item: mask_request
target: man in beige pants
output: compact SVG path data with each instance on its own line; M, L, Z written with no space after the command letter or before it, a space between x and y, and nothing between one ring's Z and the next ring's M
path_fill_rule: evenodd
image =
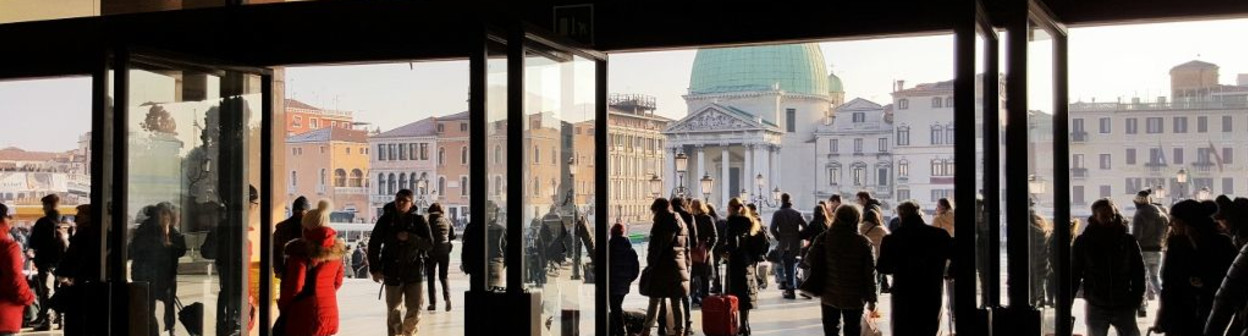
M423 278L424 264L432 247L431 231L427 220L417 213L417 209L413 205L413 192L405 189L397 192L394 202L386 205L384 212L374 227L368 246L368 257L373 280L384 284L385 295L388 312L388 336L412 336L416 334L423 302Z

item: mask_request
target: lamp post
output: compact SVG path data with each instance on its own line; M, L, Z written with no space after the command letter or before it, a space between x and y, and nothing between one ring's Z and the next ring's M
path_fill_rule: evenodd
M779 200L781 193L780 189L777 187L771 191L771 198L766 197L765 191L766 181L762 174L758 174L756 177L758 192L751 201L761 207L773 208L779 205ZM742 194L745 194L744 190Z
M683 198L687 192L687 190L684 185L683 179L688 167L688 156L682 152L676 155L674 159L675 161L675 166L678 177L678 184L672 191L672 197L679 197Z
M700 181L700 189L703 196L703 201L709 201L709 195L713 189L714 183L714 179L709 176L709 173L704 173L704 175Z
M1196 200L1201 201L1205 201L1211 199L1211 190L1207 187L1202 187L1197 193L1195 197Z
M1179 185L1180 189L1179 192L1175 198L1175 203L1181 198L1187 196L1187 190L1186 185L1188 182L1188 173L1185 168L1181 168L1176 174L1175 178L1175 182Z
M1167 190L1162 186L1158 186L1153 188L1152 196L1153 196L1155 202L1159 204L1163 202L1163 201L1168 195Z
M417 192L419 193L416 205L420 213L424 213L427 214L428 208L430 204L430 192L428 189L428 180L426 175L422 174L422 176L417 180L416 185Z
M662 184L662 179L656 174L652 174L651 178L648 182L649 184L650 192L654 198L659 198L661 194Z

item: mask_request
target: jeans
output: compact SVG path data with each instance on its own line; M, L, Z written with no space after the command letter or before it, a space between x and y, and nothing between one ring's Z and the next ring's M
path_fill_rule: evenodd
M692 269L692 273L691 294L694 302L699 302L708 295L710 284L711 272L711 268L709 264L703 264L701 265L695 264Z
M796 253L788 252L782 256L781 271L783 271L783 275L781 279L783 282L784 287L791 291L797 289L796 274Z
M449 253L435 252L430 252L430 258L425 265L426 271L428 290L428 296L430 308L436 306L437 300L437 293L436 289L438 280L440 280L443 288L443 297L446 302L450 303L450 295L448 279Z
M657 321L660 309L665 309L667 307L680 307L680 298L664 298L650 297L648 306L645 323L642 330L648 330L654 326ZM670 314L664 314L666 321L665 325L676 326L683 326L685 322L685 318L682 314L682 309L672 309Z
M1160 290L1159 271L1161 256L1161 252L1143 252L1142 255L1146 273L1146 283L1148 287L1146 292L1148 300L1153 300Z
M423 303L423 290L420 282L402 283L396 285L385 285L385 297L388 310L388 336L408 336L416 334L421 312L421 307Z
M822 321L824 333L825 336L834 336L840 334L846 336L856 336L861 335L861 321L864 310L863 308L855 309L838 309L828 305L821 305ZM842 318L843 316L844 328L841 328ZM843 329L843 334L840 333Z
M609 319L610 336L625 336L629 335L624 324L624 317L622 307L622 303L626 295L617 295L613 294L609 296L610 312Z
M1091 305L1086 305L1086 327L1089 336L1103 336L1107 335L1109 327L1113 326L1119 336L1140 336L1140 331L1136 323L1136 307L1112 309L1107 309L1098 307Z
M40 307L36 317L39 320L44 320L48 319L49 303L52 288L48 287L48 281L55 267L48 265L37 265L38 269L35 280L36 281L34 290L37 295L38 302Z

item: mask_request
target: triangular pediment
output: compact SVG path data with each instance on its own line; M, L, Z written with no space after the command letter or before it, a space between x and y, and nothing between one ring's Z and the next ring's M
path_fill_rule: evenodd
M699 110L674 123L666 129L663 133L707 132L753 130L778 131L775 127L748 113L734 107L718 104L708 104Z
M839 111L859 111L880 110L883 108L880 104L861 98L856 98L852 100L843 104L836 109Z

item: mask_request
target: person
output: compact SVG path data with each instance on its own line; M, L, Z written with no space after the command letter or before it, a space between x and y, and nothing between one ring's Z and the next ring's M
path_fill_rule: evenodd
M443 291L443 299L445 303L445 310L449 312L452 308L451 298L448 277L448 269L451 253L453 249L452 241L456 239L453 223L444 215L443 208L440 203L432 203L427 210L429 223L433 240L433 248L429 253L430 259L426 266L426 270L429 300L428 311L435 311L437 302L436 289L436 281L441 280Z
M373 280L384 284L385 298L388 312L387 323L388 336L404 335L409 336L417 334L423 300L422 278L429 251L433 248L430 226L413 205L413 194L411 190L403 189L396 193L394 201L383 207L383 215L379 218L372 231L367 249L368 259Z
M955 228L954 221L954 209L951 201L947 198L940 198L937 203L935 215L932 225L946 231L950 237L954 237Z
M690 226L696 226L697 235L693 244L693 249L700 251L703 260L693 260L693 289L692 303L700 305L703 298L708 295L711 272L711 249L716 243L718 236L715 226L714 218L710 214L705 202L699 199L692 199L691 204L691 214L694 219Z
M309 206L308 200L305 197L301 196L294 200L291 207L292 213L290 217L283 221L275 225L273 236L273 265L275 278L281 279L285 269L284 248L287 243L301 237L303 232L302 223L302 218L308 210Z
M723 237L726 231L727 223L727 217L720 215L713 204L707 203L708 214L712 217L715 223L714 225L717 238L715 242L712 246L711 255L712 259L711 270L711 287L710 292L715 293L722 293L722 275L720 267L724 260L722 257L723 248L725 240Z
M1045 295L1045 283L1052 273L1049 261L1051 249L1050 242L1051 224L1034 210L1034 203L1028 213L1030 217L1028 228L1030 268L1029 291L1031 303L1038 307L1046 304Z
M1238 234L1237 230L1231 226L1228 220L1228 212L1233 208L1233 200L1230 196L1223 194L1215 198L1214 201L1218 210L1212 217L1221 233L1228 235L1234 239Z
M34 331L47 331L51 329L51 321L49 317L49 298L51 297L53 288L49 288L49 277L55 272L55 268L60 261L67 247L64 241L64 237L58 231L61 220L61 216L58 210L61 199L55 194L50 194L41 198L42 209L45 215L37 220L32 228L29 240L29 249L34 251L33 261L37 270L34 289L38 297L39 309L35 319L32 323Z
M768 287L767 275L774 275L777 283L782 283L781 278L782 272L774 271L779 260L772 261L767 258L767 252L775 252L770 250L764 252L755 266L756 268L754 272L759 288L764 289ZM763 223L755 203L750 203L746 205L747 211L745 212L749 217L761 225ZM769 236L768 230L762 229L759 235L761 239L770 243L772 237ZM764 264L763 261L771 261Z
M856 194L858 205L863 208L863 218L868 221L877 220L883 220L883 204L878 200L873 198L870 192L862 191ZM890 232L896 231L897 227L891 226L891 224L888 228ZM884 223L880 222L879 224L883 225ZM899 220L897 224L901 224Z
M890 230L886 226L879 224L883 221L878 218L872 220L868 220L864 217L861 221L858 227L858 232L868 239L872 246L873 261L877 263L880 253L880 247L885 237L890 234ZM887 293L890 291L888 279L883 273L876 273L877 288L883 293ZM871 216L879 216L879 212L874 212Z
M1214 216L1216 220L1219 216L1224 224L1229 230L1231 236L1238 249L1248 244L1248 198L1239 197L1234 199L1228 204L1224 206L1220 206L1218 215Z
M918 204L907 200L898 206L898 216L902 219L899 228L884 238L881 244L877 267L878 272L893 275L891 297L893 310L891 322L893 333L897 335L935 335L938 331L942 298L942 286L946 265L950 255L952 246L951 239L946 231L928 225L923 221Z
M639 263L638 256L626 234L626 228L623 224L617 223L612 226L610 230L611 237L609 241L610 265L610 320L611 336L626 336L630 335L623 322L624 318L622 304L632 285L639 275Z
M1161 267L1162 286L1157 316L1153 330L1168 335L1202 335L1212 307L1218 284L1224 279L1236 253L1231 238L1221 233L1211 216L1217 211L1216 203L1209 201L1184 200L1171 208L1171 229L1165 241L1166 248Z
M875 265L871 242L858 231L862 214L859 207L850 205L838 207L829 230L814 237L811 241L811 246L803 262L809 264L811 271L823 276L823 280L803 284L803 289L819 285L818 293L821 298L821 312L824 336L839 335L842 329L844 336L855 336L861 334L860 321L865 309L874 312L877 299Z
M107 325L107 314L92 314L81 308L105 300L100 297L102 292L92 290L102 284L100 277L101 263L101 229L90 216L91 212L91 205L84 205L77 206L76 224L77 230L70 240L70 244L55 273L63 290L74 291L80 294L61 313L65 314L64 335L69 336L89 335L92 331Z
M747 336L751 334L749 318L751 310L758 307L759 300L758 295L759 290L758 281L755 275L756 264L764 260L763 256L767 253L768 246L762 224L743 203L740 198L734 198L729 201L728 208L729 213L728 224L724 237L726 241L725 250L728 259L726 292L737 297L740 311L740 333Z
M1248 247L1239 246L1240 250L1233 262L1215 295L1210 313L1204 328L1204 335L1223 335L1238 336L1243 334L1245 311L1248 306ZM1226 219L1232 231L1243 230L1241 221L1244 211L1248 211L1248 199L1238 198L1231 203L1230 209L1219 207L1219 213L1226 213Z
M659 315L660 306L671 307L671 314L661 314L669 317L669 335L685 335L686 319L685 311L681 307L681 298L689 296L691 280L688 267L686 247L689 239L689 232L684 222L672 209L672 205L667 199L659 198L652 203L651 210L654 216L647 254L647 267L639 288L642 295L649 297L646 320L641 331L643 336L648 336Z
M36 298L28 284L22 270L23 258L23 252L18 243L9 235L0 235L0 252L5 253L0 258L0 282L5 290L5 295L0 296L0 335L17 335L21 330L26 306L33 304ZM8 207L0 202L0 232L10 232L12 225L12 219Z
M461 266L464 272L472 277L485 276L487 291L503 287L504 257L506 228L499 224L501 220L499 209L491 199L486 201L486 212L487 224L469 222L464 231L464 247L461 252Z
M796 272L796 262L803 246L802 232L806 229L807 223L801 213L792 207L790 194L784 193L781 196L781 208L774 213L771 221L770 232L777 243L776 249L780 252L780 268L776 270L783 273L781 287L784 291L783 295L784 299L795 299L795 290L797 285Z
M828 214L834 214L837 208L842 205L842 196L839 194L831 195L825 205Z
M134 280L148 283L149 296L147 301L149 318L149 335L156 335L173 331L176 323L174 306L177 289L178 258L184 256L188 250L184 236L178 229L179 219L173 204L163 202L143 209L146 217L136 229L130 247L129 256L131 260L131 273ZM163 303L164 309L163 318L158 321L155 304L158 300ZM162 324L165 329L159 329Z
M806 228L803 232L803 239L809 242L813 246L815 237L827 231L833 223L833 219L828 214L835 210L830 211L825 204L815 206L812 210L812 219L808 224ZM809 244L801 255L805 256L810 247Z
M357 279L365 279L369 274L367 260L366 247L364 242L359 242L353 250L351 257L351 266L355 274Z
M698 236L697 227L692 215L689 211L690 202L690 198L675 197L671 201L673 211L677 214L685 225L687 230L689 239L684 241L686 254L687 258L684 259L687 264L687 269L692 271L693 265L693 259L688 257L693 248ZM692 315L692 299L690 295L680 298L681 302L680 308L684 310L683 314L686 327L682 330L687 333L692 333ZM661 325L658 330L663 333L666 329ZM666 311L661 309L659 314L666 314Z
M1086 302L1085 324L1090 336L1105 336L1110 326L1114 327L1119 336L1136 336L1140 334L1135 318L1135 314L1144 296L1145 286L1144 266L1138 241L1127 233L1127 224L1114 203L1109 199L1099 199L1091 205L1092 215L1088 220L1088 227L1075 239L1071 261L1072 288L1079 288L1082 283L1083 295ZM1076 293L1072 291L1069 295L1073 301Z
M1154 300L1160 288L1159 275L1159 268L1161 257L1162 243L1169 225L1169 217L1157 206L1151 203L1151 190L1141 190L1136 195L1133 201L1136 207L1136 211L1131 222L1131 233L1140 245L1145 266L1146 281L1146 298L1136 315L1141 317L1145 316L1148 302Z
M286 319L285 330L287 335L326 336L338 334L339 330L339 313L336 293L343 283L345 267L342 261L346 251L346 244L337 238L337 232L328 226L332 207L329 201L323 200L318 203L317 208L306 213L301 219L302 237L291 241L284 248L284 254L287 260L284 280L281 283L280 295L277 304L282 316Z

